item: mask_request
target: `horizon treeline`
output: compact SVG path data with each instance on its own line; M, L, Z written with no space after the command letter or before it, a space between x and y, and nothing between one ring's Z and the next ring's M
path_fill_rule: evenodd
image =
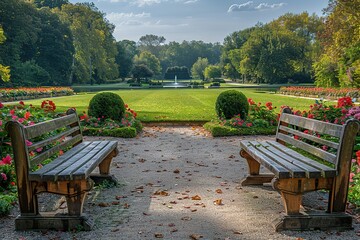
M133 76L134 66L141 66L156 79L163 79L165 74L176 69L189 69L189 74L195 72L192 68L200 59L211 67L220 68L223 77L246 83L314 83L319 86L332 87L359 87L360 81L360 1L330 0L328 6L324 11L324 16L311 15L306 12L298 14L288 13L266 24L259 23L255 26L234 32L225 37L223 43L208 43L201 41L166 42L166 37L146 33L137 42L129 40L116 41L113 35L115 27L93 3L80 3L72 4L67 0L2 0L0 4L0 79L1 86L68 86L74 84L98 84L124 80ZM192 77L203 76L201 72ZM199 70L205 71L206 65Z

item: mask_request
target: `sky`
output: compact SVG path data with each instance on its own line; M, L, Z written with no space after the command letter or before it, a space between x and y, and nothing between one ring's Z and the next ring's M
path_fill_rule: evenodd
M225 37L234 32L248 28L253 26L260 22L266 23L271 21L286 13L300 13L305 11L311 14L314 13L322 17L322 10L328 5L328 0L259 0L248 1L234 0L92 0L100 11L105 13L108 20L115 25L114 37L118 41L126 39L137 42L141 36L148 34L152 34L166 37L166 43L173 41L178 42L196 40L200 40L213 43L218 42L222 43ZM82 0L70 0L71 3L84 2L90 2Z

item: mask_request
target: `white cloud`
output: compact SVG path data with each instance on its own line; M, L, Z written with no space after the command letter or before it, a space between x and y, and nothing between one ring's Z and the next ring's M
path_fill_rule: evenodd
M233 4L229 7L228 12L243 11L259 11L264 10L277 9L287 4L285 3L278 3L274 4L264 3L256 4L252 1L248 1L248 2L241 4Z
M149 6L151 5L158 4L166 2L177 2L186 4L190 4L198 2L200 0L108 0L113 3L123 2L127 2L131 4L131 5L135 5L139 7ZM108 1L106 0L100 0L103 1Z
M198 2L200 0L187 0L189 1L185 1L184 4L190 4Z
M116 13L112 12L112 13L106 15L106 17L108 20L116 25L133 25L131 26L138 25L142 25L146 23L146 22L149 22L143 19L147 19L151 17L151 15L152 14L143 12L137 14L132 12L130 13Z

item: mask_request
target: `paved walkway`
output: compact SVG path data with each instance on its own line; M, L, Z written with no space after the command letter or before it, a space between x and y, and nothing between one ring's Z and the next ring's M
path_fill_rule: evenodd
M14 219L17 213L7 218L0 218L0 226L2 230L1 239L219 239L223 240L236 239L292 239L296 240L305 239L358 239L359 224L354 224L355 230L343 232L324 232L320 231L304 232L289 232L275 233L271 222L284 213L280 195L269 186L259 187L239 187L239 181L246 173L247 167L243 159L239 157L239 141L245 137L211 138L199 127L175 127L171 128L147 127L139 137L134 139L118 139L120 155L113 160L112 171L121 182L120 186L112 188L92 191L87 200L84 207L85 212L92 218L95 224L94 230L89 232L56 232L52 231L36 232L14 232ZM305 198L304 205L315 200L317 209L324 205L322 193L316 193ZM257 137L267 139L272 137Z

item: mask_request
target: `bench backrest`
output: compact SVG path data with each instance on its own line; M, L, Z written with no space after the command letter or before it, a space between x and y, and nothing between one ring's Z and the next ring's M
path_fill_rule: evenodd
M66 114L67 115L58 118L28 126L23 125L17 121L9 121L6 125L6 129L10 137L13 150L16 171L18 182L23 180L27 182L27 174L34 167L63 150L76 145L83 141L83 140L78 117L75 110L69 109Z
M351 162L356 135L359 131L360 127L359 121L355 119L348 120L344 125L339 125L294 115L289 108L284 108L280 117L278 129L277 128L276 140L281 143L286 144L286 143L313 155L327 162L332 164L335 169L340 170L344 163L347 167Z

